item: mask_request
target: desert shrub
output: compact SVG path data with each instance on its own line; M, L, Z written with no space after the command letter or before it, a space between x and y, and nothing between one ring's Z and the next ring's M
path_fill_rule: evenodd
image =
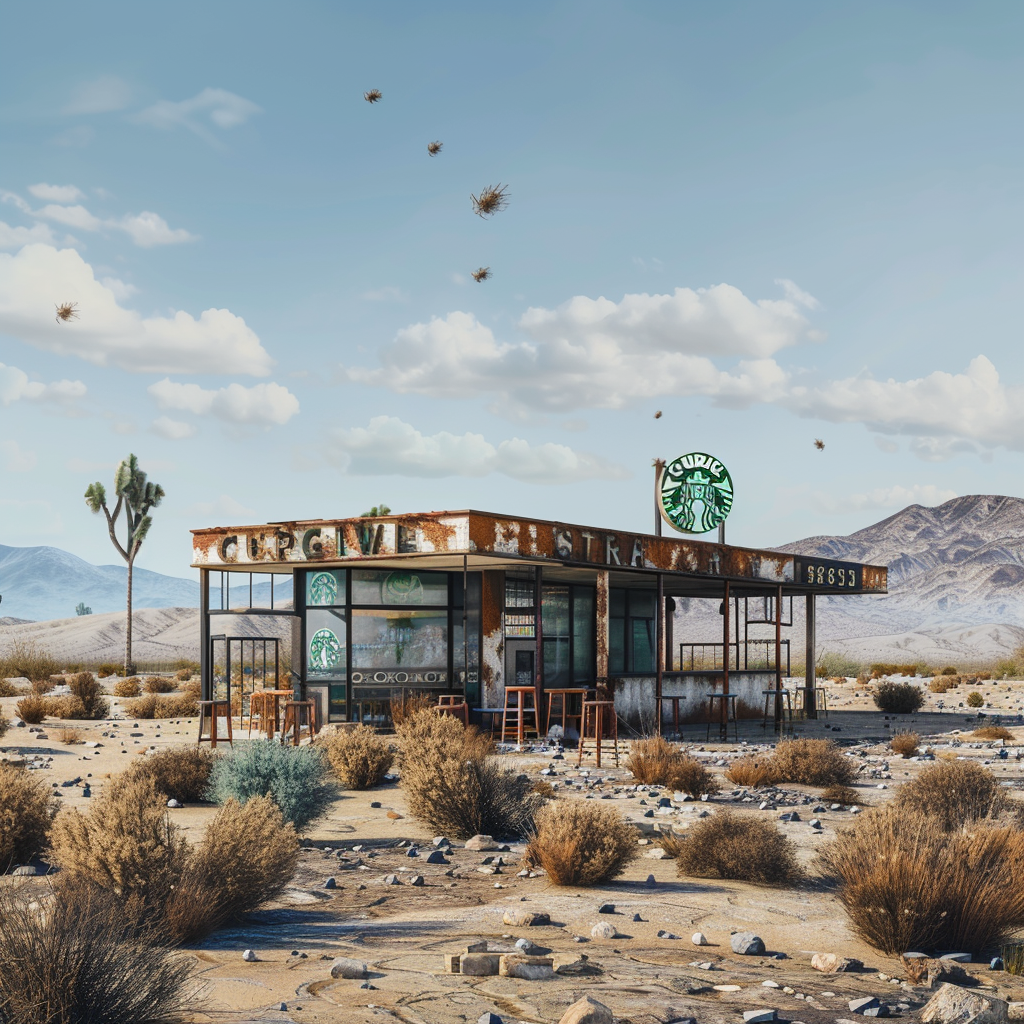
M873 663L870 667L870 673L872 678L880 678L884 676L900 675L910 677L918 675L924 666L920 666L916 663L908 664L880 663Z
M190 695L182 693L168 696L161 696L154 694L145 694L137 698L125 700L121 708L127 716L137 719L150 719L185 718L196 717L199 712L198 701Z
M86 718L86 707L81 699L71 694L59 696L48 696L44 698L45 706L45 716L62 720L80 720Z
M728 779L738 785L753 788L775 785L778 780L773 758L769 755L758 756L754 755L740 758L732 762L725 773Z
M81 744L84 740L84 735L82 731L74 728L69 728L65 727L60 730L58 734L58 739L62 744L69 745L74 745Z
M32 642L16 639L6 654L0 657L0 678L14 678L23 677L31 680L46 679L59 671L61 666L55 658Z
M21 1024L167 1024L186 1019L195 961L180 956L161 942L159 933L139 925L116 896L93 889L70 898L51 899L42 913L10 890L0 893L0 1020Z
M966 698L966 702L969 707L977 708L983 706L985 702L983 696L976 691L972 691Z
M9 720L0 713L0 739L4 736L10 726Z
M0 677L0 698L17 696L21 691L19 687L5 678Z
M817 739L793 739L778 742L772 758L773 769L779 782L803 783L812 786L849 785L857 778L857 766L831 740Z
M202 683L200 678L194 677L181 684L179 688L182 695L190 697L194 701L198 701L201 696Z
M1009 742L1013 741L1014 737L1012 733L1007 728L1000 726L983 726L973 731L973 737L978 739L995 741L1002 740Z
M947 693L952 686L947 677L939 676L932 679L928 684L930 692L939 693Z
M918 811L933 820L940 827L948 831L988 818L995 818L1009 807L1009 799L993 774L977 763L965 760L951 760L937 763L924 770L914 779L906 783L897 791L894 802L905 811Z
M645 785L657 785L688 793L693 796L718 792L720 785L712 773L696 759L686 754L677 746L658 736L635 741L630 748L630 753L625 764L637 781Z
M318 740L318 745L322 745L332 768L344 787L351 790L365 790L378 785L391 768L394 758L390 745L368 726L360 725L353 729L339 730Z
M24 863L40 853L46 845L46 837L58 805L50 787L36 775L0 762L0 874L13 864Z
M535 815L535 829L528 844L525 855L528 863L542 867L552 883L561 886L590 886L602 884L619 875L638 854L638 831L623 819L616 809L596 802L564 801L542 807Z
M185 682L189 680L194 673L192 667L186 667L178 670L175 674L175 679L179 682Z
M815 674L821 677L856 677L863 669L863 664L840 652L823 651L817 659Z
M34 679L30 684L32 693L39 695L44 695L50 693L57 685L53 678L44 678Z
M217 752L197 745L188 745L166 749L153 755L137 759L121 778L128 780L150 780L158 793L167 799L175 799L185 804L201 801L208 787L213 766L220 756Z
M823 788L821 794L821 800L833 803L837 803L848 806L857 805L863 806L865 802L858 791L847 785L830 785Z
M391 697L390 702L390 713L393 726L397 729L404 723L419 713L432 707L436 701L430 694L420 694L413 691L403 691L399 694Z
M174 679L156 676L146 677L142 684L142 689L147 693L159 693L161 694L173 692L178 688Z
M894 735L890 742L890 747L893 752L898 754L905 758L913 757L917 752L920 744L920 737L917 733L911 732L902 732Z
M791 884L800 877L794 844L770 821L757 817L721 812L697 822L681 843L677 862L680 875L692 877L732 879L775 885Z
M672 831L662 832L656 842L658 846L665 850L670 859L676 860L682 852L682 845L685 841L685 836L680 836Z
M113 663L102 663L96 668L96 673L99 678L105 678L118 675L121 669L120 665Z
M162 908L178 879L187 854L187 846L166 820L165 800L156 790L151 779L115 779L96 801L88 814L67 807L57 815L50 832L50 859L59 866L68 885L96 885L121 897L137 899L148 908Z
M856 931L873 947L894 956L908 950L942 948L982 953L1024 926L1024 888L1017 884L1024 862L1024 833L1007 826L983 826L969 832L945 832L939 822L898 804L863 815L856 828L843 830L819 856L820 869L839 880L838 897Z
M72 696L79 698L82 703L84 710L80 717L85 719L94 720L108 717L110 712L109 703L102 694L102 690L98 681L88 671L77 674L69 679L68 683Z
M18 715L22 720L31 725L36 725L42 722L47 713L47 698L37 695L23 697L16 705L16 710Z
M992 673L986 671L978 673L978 680L983 681L992 680Z
M953 676L957 675L957 669L953 666L949 666L942 668L939 674L945 676Z
M148 694L137 698L125 700L122 705L122 710L126 716L137 719L154 719L159 697L153 694Z
M921 690L916 684L885 681L878 685L873 694L874 703L881 711L892 714L911 714L919 710L924 702L924 696Z
M533 780L531 787L531 793L535 794L545 800L557 798L557 793L552 784L545 778Z
M528 777L502 765L492 757L493 743L471 726L468 730L453 716L436 714L428 708L405 720L398 729L400 748L400 780L411 812L439 833L466 840L476 834L522 837L531 830L534 814L543 800L531 792L531 783Z
M243 807L230 799L207 826L202 842L189 854L179 881L162 911L170 936L177 942L193 942L203 938L214 930L280 896L293 876L298 860L299 846L293 825L286 822L277 804L268 796L251 798Z
M260 740L242 743L213 764L206 798L222 805L232 798L244 806L252 798L270 794L287 820L299 830L324 815L329 809L335 795L335 787L326 781L327 763L320 750L313 746L298 747Z
M133 676L128 678L120 679L114 683L112 690L114 696L123 698L136 697L141 693L141 683L139 677Z

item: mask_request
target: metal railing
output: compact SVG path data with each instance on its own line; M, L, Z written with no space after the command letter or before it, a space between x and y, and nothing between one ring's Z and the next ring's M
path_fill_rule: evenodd
M723 660L728 647L729 669L737 671L776 671L774 639L752 639L744 641L731 642L727 645L721 642L679 643L679 671L721 671L724 667ZM784 638L779 645L783 675L790 676L790 641Z

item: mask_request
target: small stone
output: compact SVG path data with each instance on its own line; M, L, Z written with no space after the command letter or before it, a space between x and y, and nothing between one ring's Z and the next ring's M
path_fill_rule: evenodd
M634 913L632 917L632 922L642 922L643 920L639 913Z
M382 805L380 801L375 801L370 803L370 809L380 809Z
M730 939L731 951L740 955L763 955L766 950L762 939L754 934L747 932L739 932L733 934Z
M646 887L651 888L656 887L657 883L654 874L649 874L645 882Z
M403 883L401 881L396 874L387 874L383 880L384 884L389 885L399 885Z
M376 988L371 982L367 980L362 983L359 987L360 989L371 990L375 990Z
M940 956L939 959L943 961L948 961L958 963L971 963L971 953L948 953Z
M497 1014L490 1011L487 1011L478 1018L477 1024L504 1024L503 1019Z
M557 1024L614 1024L614 1018L611 1009L588 995L582 998L568 1008L559 1020Z
M503 924L517 928L543 926L550 924L550 917L548 913L526 911L518 909L508 909L503 916Z
M287 1012L287 1003L283 1002L281 1002L278 1008L280 1012Z
M708 944L707 937L702 932L698 931L691 935L691 941L694 946L703 946Z
M496 850L500 847L491 836L478 834L466 841L465 846L466 850L477 852L483 851Z
M439 849L438 849L431 852L426 859L426 863L431 864L446 864L450 863L445 857L443 852Z
M390 809L387 813L387 817L392 820L402 820L404 816L397 812Z
M592 927L591 932L591 937L595 939L602 939L609 940L615 938L617 933L614 925L608 922L599 922Z
M436 848L444 846L451 846L450 841L446 837L442 836L437 836L432 841L432 845Z
M777 1014L775 1009L761 1009L759 1010L749 1010L743 1012L743 1017L745 1024L767 1024L776 1020Z
M462 955L460 963L460 973L469 976L480 977L497 976L499 972L501 954L493 953L473 953Z
M657 934L657 938L664 939L675 940L679 938L679 936L669 931L665 930L659 930Z
M251 963L253 962L257 962L258 958L255 952L251 949L246 949L243 953L242 957L243 961Z
M38 873L38 869L32 865L24 865L13 868L12 875L19 877L35 877Z
M989 969L993 971L1000 971L1004 970L1004 960L1000 957L994 957L990 962Z
M499 976L535 981L551 979L554 975L551 957L508 954L500 957L499 970Z
M337 957L331 964L330 973L333 979L361 979L366 977L368 972L367 964L353 958Z
M598 909L598 914L616 914L615 904L602 904Z
M814 969L826 974L848 972L860 970L863 966L862 962L856 959L841 957L833 953L816 953L811 960L811 964Z
M412 858L419 857L420 855L418 849L415 847L410 847L407 852L407 857Z
M863 1015L867 1009L877 1009L880 1005L879 999L872 997L859 997L848 1002L848 1006L851 1012Z
M780 984L772 980L766 980L761 983L763 987L773 989L780 989Z
M423 887L425 883L423 876L419 875L414 875L409 879L409 884L414 887Z
M184 805L176 799L172 798L167 801L166 806L173 809L180 808Z
M332 890L337 888L337 883L335 877L331 876L326 879L322 888Z

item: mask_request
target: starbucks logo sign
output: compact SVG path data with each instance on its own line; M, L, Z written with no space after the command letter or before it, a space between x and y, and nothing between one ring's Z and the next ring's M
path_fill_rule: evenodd
M330 630L325 628L317 631L310 640L309 649L309 669L329 670L337 667L341 659L341 645L336 635Z
M719 460L707 454L694 452L674 459L665 466L660 480L659 493L662 515L671 526L680 532L696 534L707 533L723 523L728 515L733 503L733 484L729 472Z
M311 604L320 605L334 605L338 603L338 585L336 577L330 572L317 572L311 579L309 591Z

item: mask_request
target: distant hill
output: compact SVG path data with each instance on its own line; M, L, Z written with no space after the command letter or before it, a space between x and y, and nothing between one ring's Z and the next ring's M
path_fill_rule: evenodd
M124 564L97 566L59 548L45 546L20 548L0 545L0 610L6 618L38 620L63 619L74 616L76 606L83 601L96 615L125 610L127 568ZM133 577L133 605L134 609L157 608L197 608L199 604L199 586L197 580L168 576L135 566ZM275 586L275 602L290 597L291 581L287 577ZM254 599L263 600L269 584L254 584Z

